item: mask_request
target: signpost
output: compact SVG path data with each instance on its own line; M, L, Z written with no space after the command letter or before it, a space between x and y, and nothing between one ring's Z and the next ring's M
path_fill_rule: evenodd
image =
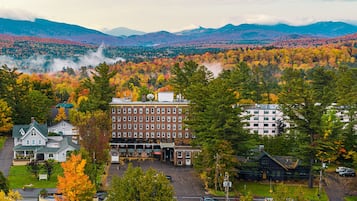
M226 197L226 201L229 201L229 188L233 187L232 186L232 182L230 181L229 180L229 176L228 172L225 172L224 183L223 181L223 186L225 189Z

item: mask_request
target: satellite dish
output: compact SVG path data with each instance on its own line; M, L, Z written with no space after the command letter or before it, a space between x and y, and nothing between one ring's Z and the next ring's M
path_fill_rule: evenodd
M147 97L148 100L152 101L154 99L154 95L152 94L148 94Z

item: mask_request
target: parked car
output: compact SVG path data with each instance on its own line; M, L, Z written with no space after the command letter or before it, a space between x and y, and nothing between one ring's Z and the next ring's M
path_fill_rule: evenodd
M171 182L172 182L172 177L169 175L165 175L166 178Z
M209 196L204 196L200 198L200 201L218 201L218 200L213 198Z
M344 177L350 176L354 177L356 174L354 169L350 168L346 168L345 170L339 172L340 177L341 176L346 176Z
M336 173L338 173L345 170L347 168L345 167L341 166L336 168Z

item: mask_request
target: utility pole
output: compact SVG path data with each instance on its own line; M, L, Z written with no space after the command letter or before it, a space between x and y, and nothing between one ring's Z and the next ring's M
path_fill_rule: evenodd
M229 189L232 185L232 183L233 182L229 181L229 173L227 172L225 172L224 183L223 181L223 186L225 189L226 197L226 201L229 201Z

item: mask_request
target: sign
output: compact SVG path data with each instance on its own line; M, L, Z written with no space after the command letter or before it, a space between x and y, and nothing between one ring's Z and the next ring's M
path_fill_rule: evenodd
M47 176L49 175L46 174L39 174L39 180L46 180L49 178Z

